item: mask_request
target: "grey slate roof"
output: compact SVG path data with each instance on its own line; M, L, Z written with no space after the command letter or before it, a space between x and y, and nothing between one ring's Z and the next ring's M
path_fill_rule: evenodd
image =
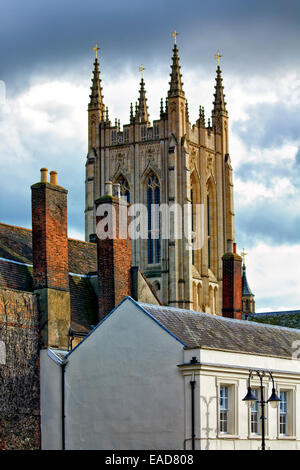
M226 318L220 316L169 307L138 303L143 309L186 345L189 348L205 347L209 348L258 354L291 358L293 352L292 343L297 340L300 341L300 329L294 329L271 325Z

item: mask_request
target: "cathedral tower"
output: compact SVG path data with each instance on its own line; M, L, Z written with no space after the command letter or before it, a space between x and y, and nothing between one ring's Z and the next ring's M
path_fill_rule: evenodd
M120 123L116 118L114 125L109 121L108 110L104 105L97 56L95 61L88 114L89 138L86 168L86 240L93 239L96 229L95 201L105 193L105 182L110 181L120 184L122 194L131 205L139 203L150 209L156 205L170 208L169 236L164 238L160 212L155 228L153 217L146 220L146 237L132 240L132 265L140 267L154 287L163 304L218 314L222 313L222 256L232 249L234 237L233 186L228 140L228 115L224 98L221 68L217 66L212 116L206 124L204 108L200 105L199 118L192 126L189 121L188 106L183 87L179 54L175 32L168 95L164 105L161 99L160 118L150 123L147 104L145 80L142 75L136 106L130 105L130 120L121 130ZM182 224L178 223L178 207L181 211Z

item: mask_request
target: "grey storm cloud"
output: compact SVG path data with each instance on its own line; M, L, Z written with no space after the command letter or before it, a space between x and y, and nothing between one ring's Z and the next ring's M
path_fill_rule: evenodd
M281 202L268 200L256 201L255 204L249 204L246 209L240 209L237 214L236 219L236 230L240 245L247 244L249 248L253 246L261 240L269 244L274 245L289 243L299 243L300 214L294 213L293 206L295 201L294 198L285 197Z
M184 64L191 67L211 65L212 55L217 49L221 48L226 58L226 67L236 73L242 75L246 73L271 73L275 68L280 69L299 65L300 59L298 54L300 2L296 0L217 0L212 3L195 0L153 0L147 3L136 0L107 2L103 0L26 0L1 1L0 32L1 79L11 83L10 94L15 87L22 86L32 75L51 74L81 74L90 65L92 54L91 47L95 41L99 41L106 66L113 74L126 64L135 64L147 61L152 66L164 65L168 68L171 45L170 32L175 26L180 34L178 41Z
M295 193L283 194L273 199L267 198L257 198L246 206L242 204L240 207L236 204L236 232L238 236L240 244L244 245L253 246L262 239L268 243L274 245L284 243L299 243L300 219L299 203L300 197L300 146L293 161L286 158L286 154L282 153L282 158L275 157L272 163L258 160L242 162L235 172L235 177L240 179L241 183L254 182L261 184L267 189L274 189L274 185L284 179L290 182L294 189ZM281 143L283 142L282 137L278 137Z
M248 116L246 121L241 121L233 123L233 130L244 142L248 147L273 148L284 145L287 142L297 142L300 138L299 132L300 126L300 105L289 105L279 102L274 103L262 103L249 106L246 110Z

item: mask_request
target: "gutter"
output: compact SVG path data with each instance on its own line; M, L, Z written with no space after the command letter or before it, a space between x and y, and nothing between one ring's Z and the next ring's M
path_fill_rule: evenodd
M196 384L195 377L194 369L192 373L192 378L190 382L191 388L191 436L192 450L195 450L195 388ZM198 363L198 362L197 358L195 356L191 358L190 364L193 365Z
M191 381L190 380L191 390L191 434L192 446L192 450L195 450L195 404L194 400L195 400L194 394L195 390L195 385L196 383L194 379L194 375L193 373L193 377Z
M65 371L67 363L68 362L64 361L61 364L61 422L62 442L62 450L65 450Z

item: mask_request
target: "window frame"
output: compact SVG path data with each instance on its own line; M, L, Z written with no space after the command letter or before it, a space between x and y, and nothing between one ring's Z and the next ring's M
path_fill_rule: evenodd
M234 439L238 438L239 420L238 409L238 392L239 382L240 381L226 378L218 377L216 378L217 404L217 438L220 439L227 438ZM222 386L228 387L228 432L222 432L220 429L220 390Z
M288 401L287 418L287 434L280 434L280 428L281 404L280 402L277 411L277 439L288 439L292 440L296 439L296 386L289 383L276 383L276 388L278 391L279 398L282 392L287 392Z

